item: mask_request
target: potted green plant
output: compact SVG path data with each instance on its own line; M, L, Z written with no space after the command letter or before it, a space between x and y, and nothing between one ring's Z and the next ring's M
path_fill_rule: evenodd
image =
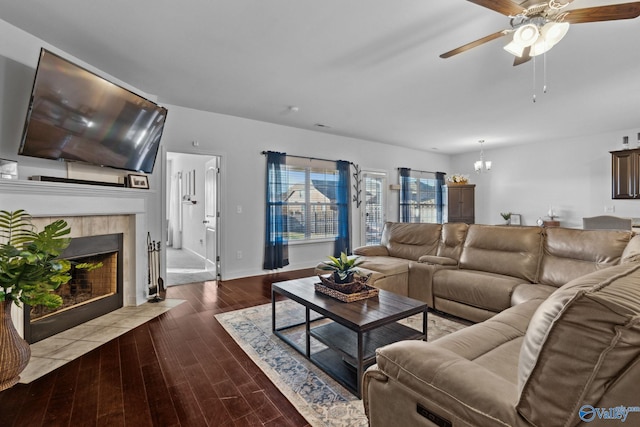
M500 214L503 218L505 222L505 224L509 225L510 223L510 219L512 214L511 212L507 212L505 213L500 213Z
M11 304L43 305L49 308L56 308L62 304L62 298L53 291L70 280L71 261L58 258L70 242L70 229L65 220L56 220L38 232L32 224L30 215L23 210L11 211L0 210L0 391L12 386L18 381L20 372L26 367L30 357L30 347L17 332L11 319ZM75 264L75 268L97 268L101 264Z
M359 270L355 267L365 262L357 257L350 257L345 253L343 251L339 257L328 256L329 260L322 263L318 266L319 269L325 271L332 271L332 277L335 283L342 284L354 282L354 276Z
M322 284L326 287L345 294L352 294L360 291L365 287L370 275L363 277L356 277L360 272L356 267L365 261L357 257L350 257L343 251L339 257L328 256L329 261L322 262L317 268L326 271L333 271L328 277L318 276Z

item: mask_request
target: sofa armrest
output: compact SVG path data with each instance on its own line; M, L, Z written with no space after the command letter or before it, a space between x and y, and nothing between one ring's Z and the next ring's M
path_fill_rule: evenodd
M453 269L457 268L457 263L453 265L437 264L422 262L411 262L409 265L408 292L408 296L415 299L426 302L430 308L434 308L433 283L433 276L436 271L444 269ZM435 257L439 259L444 257Z
M634 235L629 242L625 248L622 254L621 259L621 264L632 262L640 262L640 235Z
M353 254L360 256L390 256L388 249L384 246L380 245L374 245L372 246L362 246L354 249Z
M447 257L431 255L422 255L418 261L422 263L453 266L458 265L458 261L454 259Z
M511 307L533 299L547 299L552 293L558 289L558 288L549 285L524 283L515 287L511 296Z
M466 359L453 352L429 343L418 341L404 341L378 349L377 364L366 371L363 381L363 400L371 427L391 425L433 425L420 422L421 416L415 412L418 405L456 425L505 425L518 426L527 424L519 416L514 408L518 397L517 385L494 373L474 362Z

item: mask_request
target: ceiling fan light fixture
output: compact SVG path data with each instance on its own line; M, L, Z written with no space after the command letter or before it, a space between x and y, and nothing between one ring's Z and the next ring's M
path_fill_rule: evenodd
M518 57L522 57L525 47L518 44L513 41L504 46L504 50L505 50L513 55Z
M534 24L529 23L521 26L515 32L513 38L513 42L523 47L532 46L536 41L539 37L540 33L537 26Z
M548 51L558 43L567 33L569 29L569 23L565 22L560 23L558 22L549 22L542 27L540 36L537 41L531 48L530 56L538 56Z
M561 41L567 33L569 29L570 24L567 22L555 22L551 21L544 25L541 30L541 37L545 39L548 42L554 45Z

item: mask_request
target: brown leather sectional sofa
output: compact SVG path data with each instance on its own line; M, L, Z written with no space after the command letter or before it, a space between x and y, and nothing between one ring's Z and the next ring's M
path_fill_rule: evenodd
M458 223L438 224L416 224L387 222L384 228L380 245L360 247L354 250L354 254L364 257L362 267L365 271L373 272L374 286L424 301L433 309L476 322L485 320L517 303L536 297L547 297L559 287L576 278L604 268L619 264L623 256L634 253L635 245L629 245L633 235L631 231L503 226Z
M363 379L363 401L371 426L589 426L612 425L609 416L625 417L626 425L640 424L640 237L622 231L587 231L574 229L470 225L461 240L461 249L450 244L447 257L440 241L433 252L418 255L419 247L429 239L419 239L410 224L389 224L381 245L371 261L381 262L375 258L411 253L412 260L405 258L408 296L423 297L432 307L481 322L432 342L403 341L378 349L376 363L367 370ZM439 234L451 236L466 226L445 223ZM377 279L384 286L387 276L381 271ZM429 278L431 283L418 282ZM389 253L383 256L383 246Z

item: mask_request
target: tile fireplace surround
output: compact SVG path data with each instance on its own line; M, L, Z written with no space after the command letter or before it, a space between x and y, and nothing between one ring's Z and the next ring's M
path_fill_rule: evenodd
M65 219L71 227L71 237L79 237L115 233L123 233L123 258L124 262L123 281L124 306L137 306L147 301L146 235L148 231L146 206L149 190L145 190L87 185L20 180L0 180L0 209L10 211L23 209L34 217L34 224L40 229L54 219ZM13 321L20 334L23 335L23 311L14 306L12 312ZM139 264L136 260L146 260Z

